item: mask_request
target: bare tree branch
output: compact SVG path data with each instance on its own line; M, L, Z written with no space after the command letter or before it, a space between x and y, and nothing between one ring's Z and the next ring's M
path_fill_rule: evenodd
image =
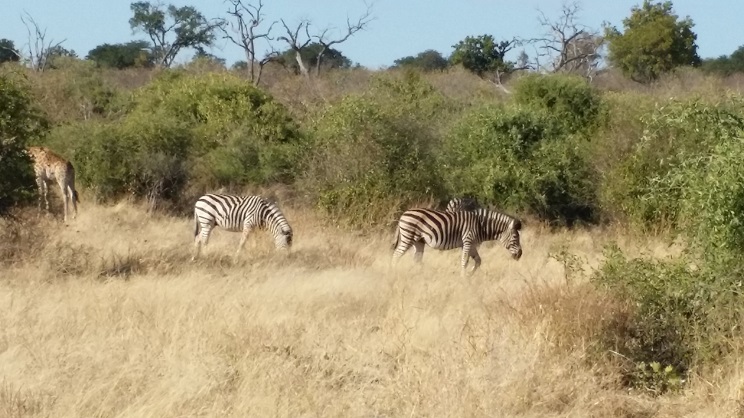
M27 44L29 65L36 71L43 72L47 65L51 52L61 45L66 39L53 44L53 40L46 41L46 27L42 31L31 15L24 11L27 17L21 16L21 20L26 28L27 32L28 40ZM32 33L33 26L33 35Z
M326 51L333 45L343 43L356 33L364 29L375 19L372 15L372 5L365 2L366 10L353 24L348 16L347 16L345 33L341 37L334 39L327 39L326 37L330 29L323 30L320 34L315 36L321 48L316 58L316 63L315 72L316 76L319 74L322 58Z
M547 18L543 12L538 10L539 14L538 21L546 30L543 36L527 40L524 42L536 45L534 63L536 69L555 73L562 72L580 74L590 78L596 70L601 58L600 51L604 43L604 39L598 32L576 22L581 9L578 2L564 3L561 12L561 16L554 21ZM540 63L542 58L548 61L544 64Z
M303 76L308 77L309 75L307 68L304 64L301 54L302 49L309 45L312 39L312 38L309 32L310 22L304 19L299 22L294 30L291 29L282 18L281 22L285 29L287 36L281 36L276 39L286 42L290 48L295 52L295 58L298 64L300 71ZM304 29L306 37L304 41L300 41L300 32Z
M231 24L232 33L229 33L225 27L221 27L224 34L223 38L229 39L233 43L243 49L249 67L250 81L257 85L260 80L260 75L264 66L278 56L270 42L274 39L269 35L277 21L272 22L264 32L258 29L264 22L264 18L263 9L264 5L262 0L258 0L258 4L256 5L238 0L225 0L231 4L231 8L226 12L235 19ZM266 41L269 45L271 52L262 59L256 60L256 43L260 40ZM258 66L258 75L255 73Z

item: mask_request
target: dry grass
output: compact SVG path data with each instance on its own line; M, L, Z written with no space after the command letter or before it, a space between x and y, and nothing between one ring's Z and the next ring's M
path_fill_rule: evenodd
M535 226L523 232L524 257L516 263L497 245L484 245L482 271L465 280L459 277L457 252L426 252L423 266L414 266L409 255L395 268L389 267L391 236L360 237L322 228L310 212L284 208L297 234L295 247L289 257L274 253L265 234L254 236L240 260L231 258L239 236L217 230L204 259L190 264L192 225L190 220L146 215L140 208L124 203L114 207L84 206L78 219L65 226L53 219L25 220L26 233L0 243L5 263L0 273L0 416L151 416L362 417L627 416L734 416L738 411L744 386L740 359L706 379L696 379L684 394L652 398L620 388L611 362L599 350L595 338L612 314L612 304L580 277L566 279L562 265L547 255L564 247L586 260L587 268L599 262L601 246L616 234L604 230L550 233ZM666 245L627 239L618 240L626 249L663 255L671 251Z

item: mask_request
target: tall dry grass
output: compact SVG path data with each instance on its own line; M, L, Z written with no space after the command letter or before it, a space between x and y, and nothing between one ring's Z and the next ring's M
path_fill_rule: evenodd
M369 417L620 416L734 416L739 410L744 382L739 361L712 374L714 380L694 381L684 393L655 398L621 388L612 355L601 351L596 336L610 323L616 308L581 275L567 275L561 263L548 255L566 249L585 261L587 270L599 262L601 245L614 238L628 250L663 255L673 251L664 244L622 236L607 230L551 233L532 224L523 233L524 258L516 263L498 245L484 244L482 270L466 280L459 277L458 253L427 251L422 266L413 265L410 254L395 267L389 267L391 236L355 236L323 227L309 211L283 208L295 229L295 247L290 255L277 255L263 232L252 237L240 259L232 259L239 235L217 230L203 259L190 264L193 227L189 219L149 215L139 207L126 203L111 207L84 205L78 219L65 226L55 219L36 220L35 210L2 225L0 284L0 416L18 417L143 416Z

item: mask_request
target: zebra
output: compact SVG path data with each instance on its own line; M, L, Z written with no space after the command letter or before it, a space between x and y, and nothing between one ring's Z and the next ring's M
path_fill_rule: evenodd
M446 207L445 211L451 213L461 211L473 211L481 208L476 199L467 197L462 198L454 198L449 201Z
M492 240L499 240L511 254L515 260L519 260L522 255L520 240L521 220L496 211L482 208L471 211L448 212L421 208L406 210L400 217L393 247L393 263L402 256L412 245L415 249L414 260L418 263L422 260L425 244L435 249L444 250L462 248L461 272L464 277L469 259L473 257L474 263L471 273L475 272L480 266L481 260L477 250L482 242Z
M276 204L267 200L260 196L240 196L217 194L205 194L198 199L194 205L195 241L195 252L192 261L198 257L202 245L206 246L211 232L215 225L232 232L243 231L235 256L239 254L249 234L254 228L263 229L268 229L274 238L274 244L277 249L291 249L293 235L293 231L282 212Z

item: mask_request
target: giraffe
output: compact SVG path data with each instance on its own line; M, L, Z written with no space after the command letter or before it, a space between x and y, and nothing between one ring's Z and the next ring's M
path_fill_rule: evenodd
M48 188L48 183L56 181L61 190L64 202L64 221L67 222L69 209L67 208L71 199L74 212L73 219L77 216L77 210L78 194L75 188L75 173L72 164L68 161L45 147L28 147L27 150L34 163L34 170L37 184L39 188L39 209L41 212L41 200L44 199L47 211L49 211Z

